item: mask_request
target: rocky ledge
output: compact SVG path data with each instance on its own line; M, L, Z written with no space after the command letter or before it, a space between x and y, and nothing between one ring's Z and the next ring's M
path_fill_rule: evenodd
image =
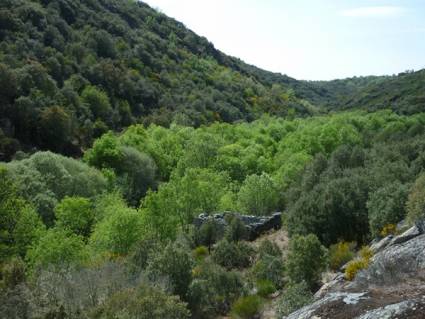
M286 317L288 319L325 319L329 318L336 319L404 319L409 318L416 319L425 319L425 221L421 221L398 236L389 236L372 243L371 248L375 253L368 268L359 272L352 282L346 281L342 273L336 274L334 278L320 289L315 295L315 301Z

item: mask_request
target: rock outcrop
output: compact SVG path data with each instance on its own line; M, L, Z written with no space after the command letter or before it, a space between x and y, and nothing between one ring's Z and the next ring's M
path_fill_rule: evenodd
M193 223L197 228L201 227L205 223L212 220L216 223L219 233L224 234L225 229L228 225L227 221L231 218L237 218L241 220L245 225L247 229L248 233L249 240L254 240L264 233L272 229L276 230L280 229L282 225L281 216L281 212L276 212L269 216L260 216L244 215L239 213L233 212L224 212L222 213L217 213L210 215L204 213L195 218Z
M368 268L359 272L352 282L346 281L341 273L337 274L315 294L315 302L302 308L288 316L287 319L323 319L327 318L338 319L393 319L420 318L425 319L425 222L421 221L398 236L389 236L373 243L370 248L375 252Z

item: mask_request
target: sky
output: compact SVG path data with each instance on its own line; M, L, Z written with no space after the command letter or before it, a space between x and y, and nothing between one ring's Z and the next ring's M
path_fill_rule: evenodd
M248 63L270 71L282 73L302 80L328 80L354 76L395 74L409 70L425 69L425 0L143 0L151 6L183 23L197 34L205 37L224 53L237 57Z

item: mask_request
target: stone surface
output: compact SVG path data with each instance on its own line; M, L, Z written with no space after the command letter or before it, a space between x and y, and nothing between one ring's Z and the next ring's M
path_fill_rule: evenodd
M214 221L218 227L220 235L223 235L226 228L228 224L227 221L230 216L233 216L240 219L245 225L247 227L249 240L254 240L264 233L272 229L277 230L281 228L282 224L281 217L281 213L279 212L274 213L270 216L261 216L243 215L239 213L233 212L224 212L222 213L217 213L210 215L203 213L194 219L193 223L197 228L201 227L205 223L210 220L214 220Z
M403 233L402 234L395 237L390 241L389 245L394 245L398 244L403 243L411 239L420 235L421 233L420 229L415 225L407 230Z
M411 301L404 301L399 303L388 305L384 307L380 307L380 308L369 311L362 315L356 318L357 319L389 319L396 318L409 310L414 308L415 304L415 302Z

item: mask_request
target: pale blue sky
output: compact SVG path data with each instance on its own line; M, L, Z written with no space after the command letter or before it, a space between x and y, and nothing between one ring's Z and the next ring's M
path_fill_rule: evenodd
M274 72L280 72L299 79L318 80L326 80L357 75L373 75L394 74L407 70L425 68L425 0L146 0L149 5L182 22L196 33L207 38L224 53L238 57L246 62Z

